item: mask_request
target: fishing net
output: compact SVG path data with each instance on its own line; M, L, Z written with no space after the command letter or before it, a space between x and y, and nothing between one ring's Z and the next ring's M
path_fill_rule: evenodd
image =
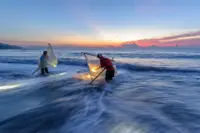
M49 65L53 67L57 67L58 61L56 57L50 44L47 44L50 46L47 48L48 56L48 61L47 61Z
M100 62L99 58L96 57L96 55L88 54L89 53L84 53L84 56L87 62L88 68L89 68L89 72L91 80L92 80L98 76L98 80L100 78L104 78L105 76L105 71L103 71L104 69L100 67Z

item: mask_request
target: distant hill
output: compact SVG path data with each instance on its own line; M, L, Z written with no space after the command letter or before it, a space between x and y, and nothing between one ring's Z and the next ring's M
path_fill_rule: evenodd
M140 47L136 44L123 44L122 47L131 48L137 48Z
M0 42L0 49L22 49L22 47L14 45L11 45L3 43Z
M140 48L140 46L134 43L123 43L121 46L121 48L127 49L131 49Z

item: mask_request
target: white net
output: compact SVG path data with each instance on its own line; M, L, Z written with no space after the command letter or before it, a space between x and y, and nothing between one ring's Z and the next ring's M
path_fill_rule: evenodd
M47 61L46 61L42 63L39 57L38 62L38 67L32 74L32 75L38 71L42 68L47 67L47 65L49 65L53 67L57 67L58 61L55 55L51 46L51 44L47 44L49 45L47 49L48 58Z
M104 68L100 68L100 60L94 55L86 53L84 53L84 56L86 59L89 70L91 80L97 77L98 75L98 78L102 78L105 77L105 71L103 72L102 73L103 69Z
M57 67L58 61L56 57L50 44L47 45L49 45L47 50L48 54L48 64L53 67Z

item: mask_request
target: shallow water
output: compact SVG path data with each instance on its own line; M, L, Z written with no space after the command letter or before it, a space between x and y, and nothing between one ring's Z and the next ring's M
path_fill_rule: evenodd
M200 68L200 54L195 51L172 50L168 51L154 50L116 51L114 55L116 64L118 69L118 74L112 82L108 85L98 84L88 85L88 81L81 80L74 78L78 71L86 71L87 67L85 62L79 51L68 51L56 49L55 53L59 58L60 65L55 69L49 69L54 75L47 77L37 77L30 75L36 69L38 56L43 51L35 50L28 50L24 51L18 50L8 50L0 51L0 133L81 133L79 132L87 133L200 133L200 89ZM110 57L114 56L111 51L104 51L103 53Z

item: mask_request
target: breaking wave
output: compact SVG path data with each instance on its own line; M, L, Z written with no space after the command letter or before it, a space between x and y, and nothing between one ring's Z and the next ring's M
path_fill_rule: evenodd
M166 67L152 66L148 66L133 64L123 63L119 62L115 62L115 65L116 63L118 70L119 68L124 69L129 71L140 72L145 72L149 71L160 72L171 72L188 73L195 73L200 72L200 70L196 69L190 69L174 68ZM80 58L63 58L59 59L59 64L62 65L70 65L81 66L86 67L87 65L85 60ZM8 59L4 58L0 58L0 63L5 63L22 64L37 64L38 62L37 60L33 59L24 59L10 58Z

